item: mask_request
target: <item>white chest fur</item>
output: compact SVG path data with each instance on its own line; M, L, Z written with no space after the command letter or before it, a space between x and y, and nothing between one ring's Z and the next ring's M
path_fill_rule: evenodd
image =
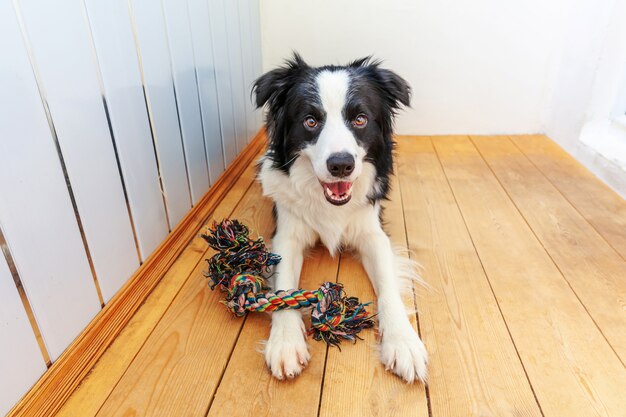
M360 233L361 226L366 222L377 222L379 207L370 203L367 197L375 183L375 168L371 163L365 162L360 176L354 181L351 200L343 206L336 206L329 203L324 196L322 187L313 170L311 162L306 155L301 155L293 164L288 175L282 171L272 167L272 161L266 157L262 158L261 170L259 176L263 190L263 194L273 199L280 211L285 210L289 212L312 230L333 255L342 244L351 245Z

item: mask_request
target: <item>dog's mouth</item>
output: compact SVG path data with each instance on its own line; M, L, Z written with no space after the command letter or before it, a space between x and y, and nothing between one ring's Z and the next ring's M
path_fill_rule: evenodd
M351 198L352 186L352 182L338 181L339 182L328 183L320 182L324 190L324 194L328 202L335 205L342 205L347 203Z

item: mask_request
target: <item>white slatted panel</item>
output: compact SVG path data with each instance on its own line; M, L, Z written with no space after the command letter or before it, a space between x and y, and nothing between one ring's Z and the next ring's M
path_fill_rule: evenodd
M178 0L163 0L163 5L171 59L178 106L184 141L193 200L194 204L202 197L209 187L209 174L207 162L202 121L200 110L200 99L198 94L194 55L187 6L186 2Z
M148 104L152 118L152 123L154 135L160 162L160 166L168 209L169 218L171 229L175 226L191 207L191 197L177 107L169 56L168 42L163 21L163 14L161 5L157 2L150 0L137 0L132 3L132 23L135 30L137 47L144 79ZM120 7L126 3L120 0Z
M260 74L259 0L60 0L0 0L0 196L0 224L50 358L54 361L100 310L96 280L107 302L138 267L141 258L146 258L205 192L257 131L260 116L250 103L250 85ZM0 258L0 376L11 375L0 379L0 414L8 411L45 370L44 360L4 256Z
M9 2L3 0L0 4L0 54L2 61L0 68L0 185L0 218L5 236L52 359L56 359L61 353L99 311L100 305L60 163L15 15ZM69 29L64 25L56 33Z
M156 150L166 199L170 228L174 227L190 208L190 204L184 164L175 166L180 172L173 171L171 155L164 155L152 140L146 101L143 90L139 63L129 13L128 2L124 0L113 0L105 2L94 0L87 0L86 4L96 47L105 80L111 78L112 88L126 86L122 97L118 98L127 118L119 122L125 125L131 120L127 136L119 137L118 141L131 137L140 142L134 152L146 151L151 147ZM114 113L114 95L108 94L112 113ZM146 180L155 185L154 180L146 172ZM172 174L172 181L169 181L169 174ZM149 197L154 200L156 194ZM159 190L152 185L155 191Z
M229 62L235 120L235 129L237 144L237 151L240 152L245 146L248 140L246 116L247 111L246 106L246 101L247 97L243 72L242 51L239 19L238 12L237 0L224 0Z
M250 0L237 0L238 11L241 43L241 53L243 64L243 84L245 96L246 118L247 138L249 143L259 129L258 116L251 95L252 84L258 76L256 70L254 46L254 28L251 21L252 20L251 11L252 6Z
M147 258L166 236L168 232L168 225L162 192L160 186L158 168L139 74L137 57L131 30L128 12L113 19L103 8L110 7L109 3L89 2L93 11L90 15L93 39L113 132L137 235L142 259ZM51 13L68 13L78 2L50 2L40 0Z
M22 13L42 89L49 107L74 193L97 277L99 281L105 302L109 300L139 265L135 243L108 125L102 101L86 22L83 16L81 4L51 16L34 1L24 1L20 9ZM64 30L53 30L62 25Z
M218 99L222 140L224 147L225 163L229 164L237 154L237 149L233 103L229 62L229 57L224 5L224 0L208 0L209 4L209 11L215 67L215 73L217 85Z
M190 19L198 81L198 87L200 94L201 110L203 121L206 144L207 156L209 163L211 178L211 182L215 181L225 168L223 147L221 137L216 82L215 77L213 51L207 0L188 0Z
M46 370L45 364L34 335L8 267L8 266L0 252L0 292L2 299L0 306L0 376L0 415L5 415L19 399L25 391L29 389Z
M261 76L263 72L262 63L262 50L261 39L260 16L260 0L246 0L249 6L250 20L250 28L252 44L252 51L254 71L254 77L255 79ZM256 116L257 128L261 126L263 122L263 113L260 109L255 112Z

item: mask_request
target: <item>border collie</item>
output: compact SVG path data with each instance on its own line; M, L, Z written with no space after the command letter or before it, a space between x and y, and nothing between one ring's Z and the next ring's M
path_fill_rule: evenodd
M402 276L418 276L413 272L407 273L407 259L396 254L381 224L381 203L388 195L390 177L393 173L393 120L397 111L410 103L410 88L406 81L368 57L343 66L310 67L297 53L284 65L265 74L255 81L253 88L258 108L267 106L266 123L269 145L260 162L259 178L265 195L273 198L276 228L271 247L284 259L277 267L273 286L278 289L297 288L305 251L320 239L332 255L346 246L359 253L377 295L381 362L390 370L408 382L425 381L427 373L427 351L410 323L401 298ZM310 359L300 312L287 310L273 313L270 335L264 350L265 360L273 375L279 379L292 378L301 373Z

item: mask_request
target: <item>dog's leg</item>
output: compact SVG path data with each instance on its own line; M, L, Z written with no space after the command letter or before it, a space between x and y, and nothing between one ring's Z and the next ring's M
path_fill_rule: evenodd
M360 223L361 227L367 225L368 230L361 230L354 243L362 256L363 264L370 278L378 299L378 308L379 330L381 337L381 360L387 368L408 382L414 382L417 378L425 383L427 375L427 353L424 345L415 331L409 320L402 300L398 266L395 261L395 256L389 239L376 218Z
M279 379L292 378L300 374L310 358L305 337L305 329L300 310L285 310L273 313L270 335L265 347L264 353L266 362L274 377ZM273 242L272 251L278 254L283 258L277 266L274 283L275 290L284 290L297 288L303 261L303 256L305 249L313 243L314 233L300 221L296 220L288 211L277 208L277 230Z

